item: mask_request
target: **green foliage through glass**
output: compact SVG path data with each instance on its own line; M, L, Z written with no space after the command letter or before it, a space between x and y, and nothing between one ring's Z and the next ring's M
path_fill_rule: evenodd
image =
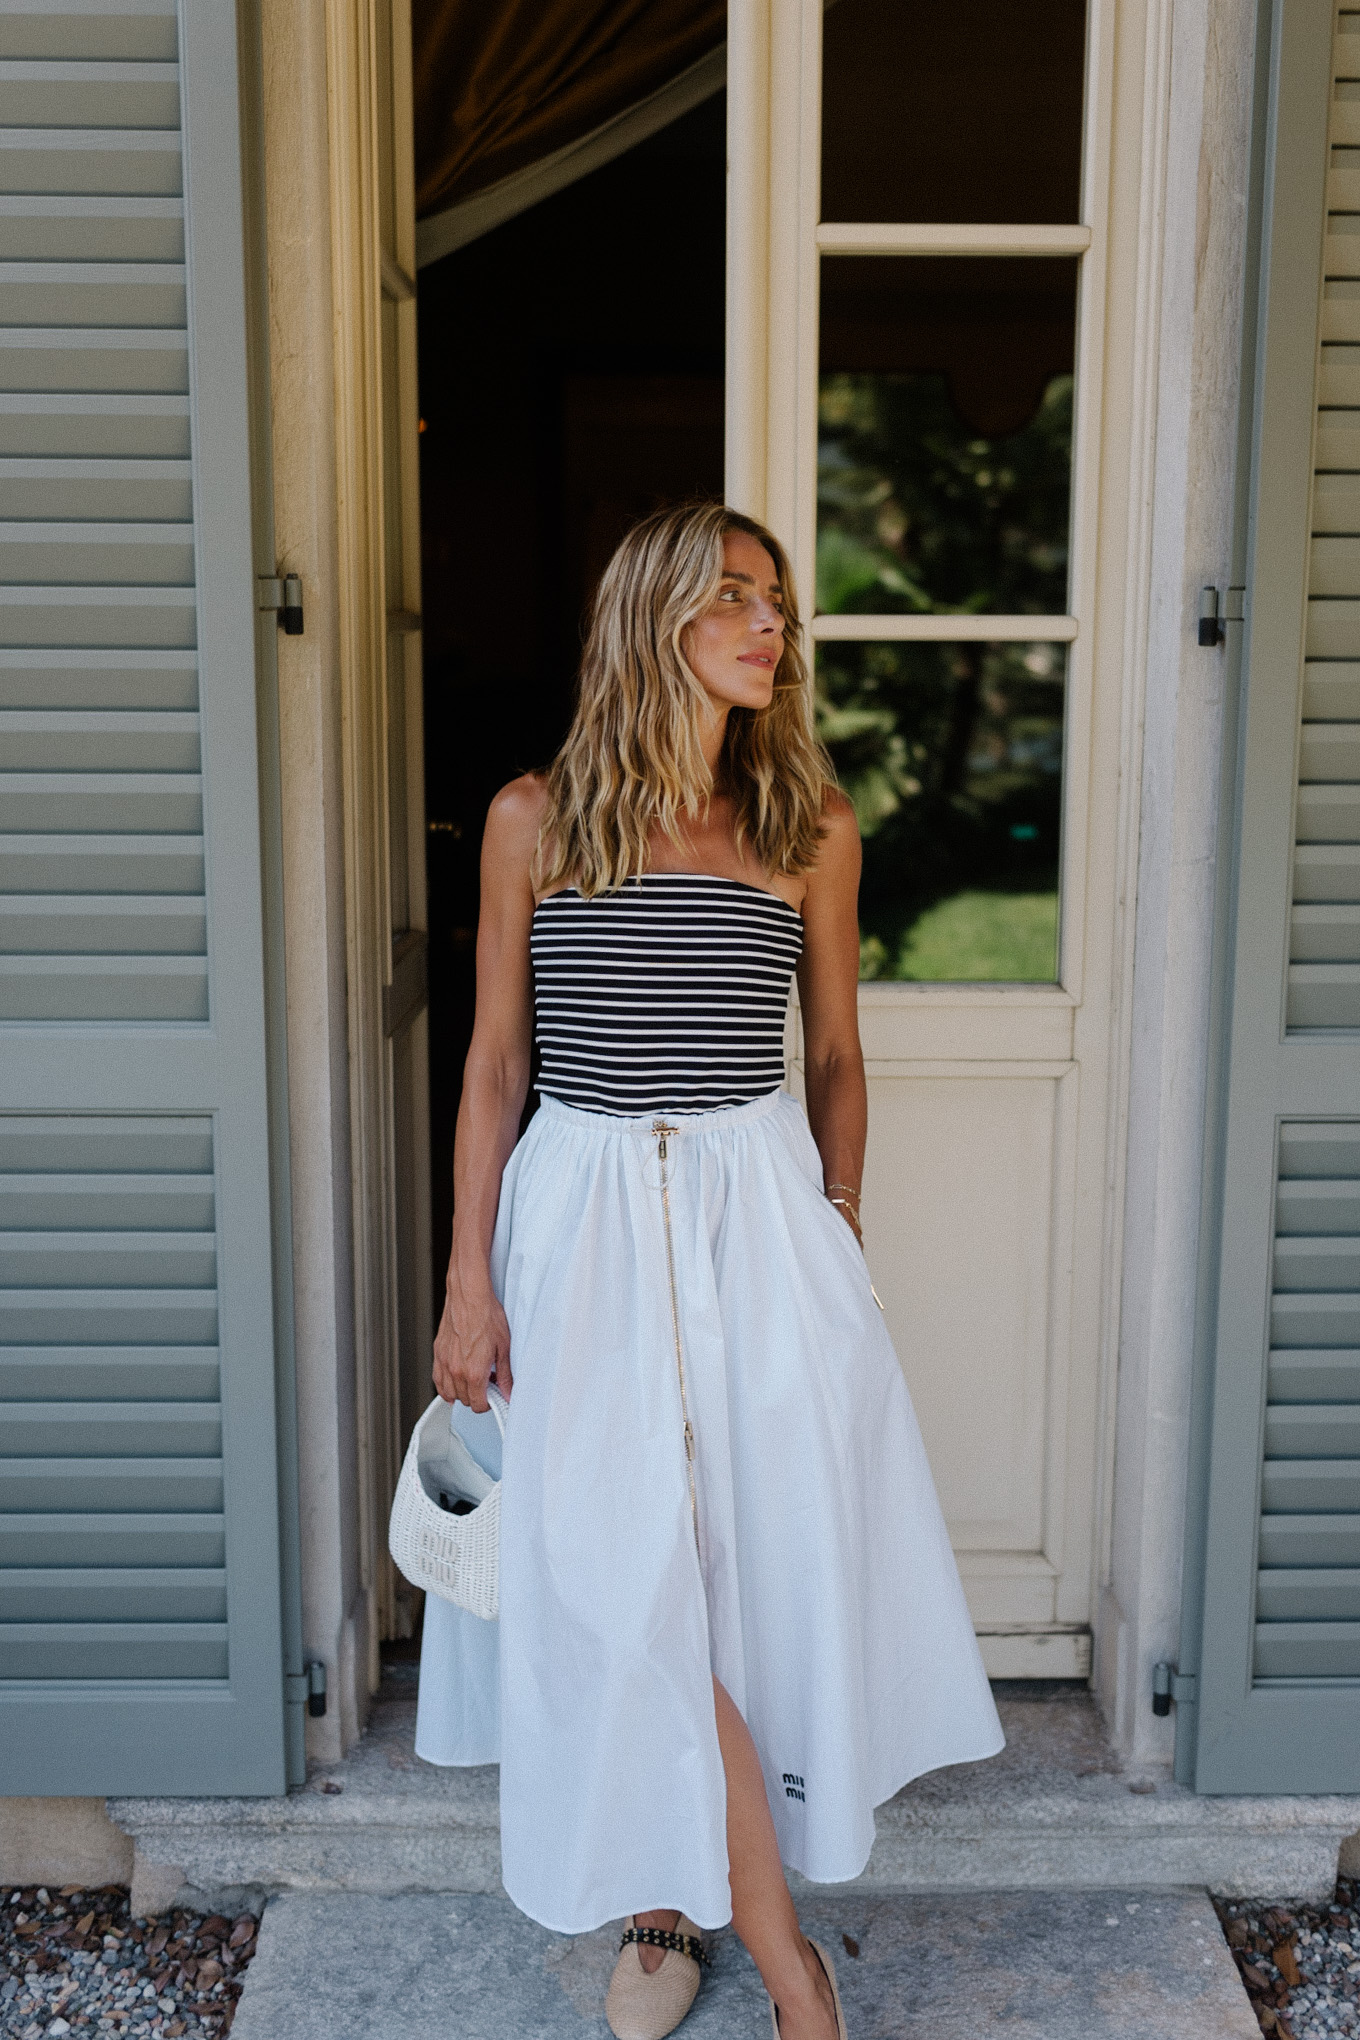
M857 815L865 846L860 908L862 977L872 979L1053 982L1056 978L1066 648L1055 643L913 642L821 643L816 650L820 728Z
M817 606L822 613L1064 614L1066 610L1071 448L1072 377L1052 376L1029 420L1005 437L980 437L953 404L944 374L835 373L821 380L819 419Z

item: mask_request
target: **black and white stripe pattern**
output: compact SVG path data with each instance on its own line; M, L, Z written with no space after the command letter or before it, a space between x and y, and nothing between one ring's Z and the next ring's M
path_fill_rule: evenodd
M767 891L714 875L649 874L616 892L586 900L573 889L546 898L535 911L531 939L538 1044L541 1056L540 1091L584 1109L622 1115L709 1110L750 1102L779 1088L784 1079L783 1035L791 977L802 948L802 920L794 909Z

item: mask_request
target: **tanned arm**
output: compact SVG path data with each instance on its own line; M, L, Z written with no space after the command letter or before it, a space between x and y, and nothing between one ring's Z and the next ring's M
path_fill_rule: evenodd
M867 1133L867 1091L858 1027L859 938L857 904L861 859L860 838L851 803L836 793L825 815L826 834L803 901L804 945L798 976L805 1055L806 1106L810 1127L822 1161L825 1187L838 1184L860 1190ZM853 1216L841 1204L837 1206L858 1237L857 1198Z
M440 1396L484 1413L491 1378L507 1398L512 1388L509 1325L491 1282L489 1258L504 1168L515 1145L529 1081L532 1032L532 984L529 943L534 905L530 868L544 801L543 784L528 774L500 791L490 807L481 855L481 896L476 955L476 1012L457 1121L454 1166L455 1209L445 1305L434 1348L434 1384Z

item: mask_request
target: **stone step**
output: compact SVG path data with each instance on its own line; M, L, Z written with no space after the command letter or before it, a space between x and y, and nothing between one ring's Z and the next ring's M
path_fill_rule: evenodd
M885 1898L850 1891L800 1904L803 1927L833 1954L851 2040L877 2035L899 2040L1176 2040L1259 2040L1259 2027L1204 1894L1122 1892L943 1894ZM233 2040L408 2040L415 2034L455 2033L458 2040L609 2040L602 2006L619 1941L616 1926L570 1939L536 1927L501 1896L291 1895L270 1902L233 2026ZM769 2040L768 2000L750 1960L729 1929L711 1940L712 1965L682 2031L688 2040Z
M1164 1776L1127 1770L1110 1749L1089 1697L1000 1702L1008 1748L990 1763L956 1767L918 1780L877 1811L877 1843L858 1889L868 1892L1198 1886L1226 1895L1320 1900L1332 1894L1342 1841L1360 1832L1360 1797L1207 1798L1179 1787ZM216 1904L233 1895L291 1891L495 1893L500 1889L496 1768L440 1770L414 1758L414 1699L391 1699L374 1708L368 1731L349 1758L312 1777L306 1787L280 1799L110 1799L109 1814L136 1841L136 1903L154 1908L194 1895Z

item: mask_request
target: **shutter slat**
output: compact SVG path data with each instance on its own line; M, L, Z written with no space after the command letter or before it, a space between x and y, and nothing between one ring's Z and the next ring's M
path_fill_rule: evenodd
M1337 532L1354 534L1360 531L1360 476L1349 474L1322 474L1316 478L1313 500L1312 529L1315 533ZM1360 369L1360 347L1347 351L1355 354Z
M1311 547L1309 588L1311 597L1360 597L1360 539L1352 536L1325 535L1314 537Z
M40 1233L81 1229L104 1233L113 1222L137 1235L149 1230L211 1234L216 1220L212 1180L190 1174L7 1173L0 1174L0 1226L8 1236L25 1229Z
M1268 1392L1270 1403L1309 1402L1360 1402L1360 1349L1303 1349L1272 1351L1269 1365Z
M1279 1236L1277 1231L1274 1264L1274 1285L1276 1294L1303 1291L1337 1292L1344 1290L1360 1290L1360 1237L1354 1234L1329 1236Z
M117 832L180 835L202 833L201 783L195 775L109 774L0 774L0 832L65 830L75 835Z
M188 401L179 395L121 395L0 391L0 456L17 458L188 459L190 452Z
M169 1511L63 1514L40 1513L0 1514L0 1566L50 1566L54 1569L117 1566L220 1568L225 1564L225 1524L221 1513L176 1513Z
M215 1347L148 1347L68 1346L27 1347L16 1345L0 1349L0 1402L45 1401L217 1401L220 1385L219 1355Z
M153 1511L221 1513L223 1504L221 1464L210 1459L168 1459L155 1457L119 1460L93 1460L82 1458L16 1459L0 1457L0 1511L40 1510L54 1513L115 1512L149 1513Z
M0 521L0 577L5 581L32 581L53 586L124 582L142 585L191 586L195 572L192 524L105 524L58 522L29 523Z
M0 494L13 516L38 519L67 519L85 514L110 522L120 517L145 521L186 521L192 514L192 494L189 463L180 461L0 460ZM0 377L6 374L4 355L0 348Z
M206 955L206 917L202 901L120 896L105 898L94 894L69 897L42 895L0 898L0 954L62 954L86 956L106 952L122 955Z
M1294 908L1291 917L1291 962L1360 962L1360 902L1334 905L1301 905Z
M1360 1459L1360 1404L1328 1403L1317 1404L1292 1404L1268 1407L1266 1422L1266 1454L1272 1458L1298 1458L1347 1457Z
M86 709L98 712L121 708L152 711L195 711L197 704L197 664L193 653L148 650L79 650L67 648L61 651L0 650L0 707L51 712Z
M226 1576L224 1569L91 1567L82 1569L12 1568L0 1569L0 1623L42 1623L49 1615L56 1596L69 1623L225 1623L227 1611Z
M1360 1514L1269 1514L1261 1520L1259 1554L1262 1567L1288 1566L1360 1567Z
M1282 1347L1350 1347L1360 1345L1360 1298L1353 1295L1288 1294L1273 1296L1271 1310L1271 1345Z
M216 1285L216 1234L183 1230L127 1231L81 1229L57 1232L13 1231L0 1232L0 1288L133 1288L210 1289Z
M1360 788L1354 785L1308 784L1299 788L1297 811L1297 830L1299 843L1325 842L1354 843L1360 840Z
M1287 1007L1287 1024L1291 1030L1310 1029L1360 1028L1360 965L1342 964L1299 964L1290 968Z
M1324 1679L1360 1677L1360 1622L1284 1622L1259 1624L1256 1630L1255 1671L1256 1679Z
M1297 902L1340 900L1350 901L1360 897L1360 845L1333 844L1301 845L1296 846L1294 862L1294 897Z
M158 587L0 586L0 644L18 648L68 647L72 646L192 648L197 640L197 609L195 592L191 586Z
M217 1343L218 1323L214 1292L208 1290L120 1289L0 1290L0 1343L21 1345L50 1343L58 1345L93 1344L209 1345Z
M174 130L179 126L178 72L176 63L18 61L0 61L0 124Z
M96 190L134 195L176 195L182 191L182 159L179 133L90 128L74 129L11 126L0 130L0 194L53 194L64 191L79 197Z
M1276 1219L1277 1237L1316 1234L1360 1234L1360 1179L1310 1179L1302 1177L1279 1184L1277 1196Z
M1305 783L1321 782L1335 785L1341 782L1360 781L1360 722L1345 720L1311 721L1304 724L1301 735L1300 776Z
M94 835L79 838L26 835L0 835L0 889L10 892L60 893L79 890L111 896L117 893L200 894L204 883L203 843L200 836L140 836L130 833L122 836Z
M82 329L0 326L0 385L14 393L162 394L188 392L188 334L182 330L112 328L92 333ZM50 513L21 510L11 487L6 489L4 499L8 514L100 515L87 501L70 511Z
M134 1116L83 1114L36 1114L31 1116L0 1117L0 1171L109 1173L165 1171L191 1173L212 1181L214 1163L211 1122L197 1115Z
M173 0L141 0L123 12L111 5L97 8L87 4L76 8L42 7L0 15L0 58L83 60L173 61L176 56L176 21Z
M199 719L196 713L101 710L32 712L0 710L0 745L11 771L71 772L92 771L196 773L200 764Z
M221 1451L221 1416L216 1403L15 1403L6 1411L6 1448L9 1458L63 1458L77 1455L93 1460L157 1457L218 1459Z
M168 262L135 263L84 261L0 261L0 326L152 327L173 329L187 324L186 282L184 265Z
M1262 1572L1259 1583L1257 1613L1261 1622L1360 1622L1360 1568L1336 1569L1318 1567L1302 1569L1274 1569Z
M184 263L183 202L178 198L33 195L11 196L0 216L0 262L151 263Z
M1263 1505L1267 1514L1332 1514L1360 1509L1360 1460L1292 1460L1266 1461L1263 1474ZM1356 1528L1360 1531L1360 1514Z
M209 1015L207 959L139 955L106 957L89 954L73 958L12 956L0 959L0 1019L19 1022L64 1021L206 1021Z
M226 1679L229 1673L226 1625L182 1623L74 1623L0 1625L0 1652L9 1678L20 1680L105 1680Z

